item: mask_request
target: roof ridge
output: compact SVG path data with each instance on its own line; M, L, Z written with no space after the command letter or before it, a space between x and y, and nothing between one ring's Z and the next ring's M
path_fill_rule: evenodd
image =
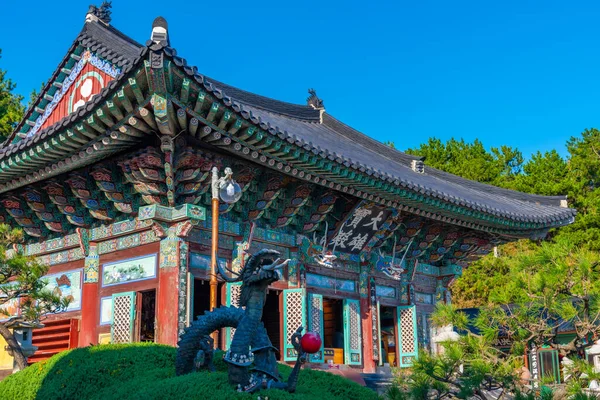
M425 173L437 179L442 179L442 176L456 184L472 190L476 190L485 188L489 190L491 194L495 194L522 201L532 203L538 203L550 206L561 207L561 201L567 199L567 195L556 195L552 196L533 194L496 186L489 184L480 182L462 177L433 167L427 166ZM468 186L469 183L475 187ZM432 170L435 174L430 174Z
M477 190L480 188L486 188L492 193L517 200L533 203L538 203L553 206L560 206L561 200L565 200L567 196L548 196L526 193L510 189L500 187L472 180L455 175L442 170L431 167L426 164L425 174L440 179L439 175L443 175L447 178L451 177L453 179L445 179L471 190ZM328 113L324 114L335 123L339 124L352 131L365 137L371 141L386 147L381 149L390 154L380 154L384 157L391 158L387 155L391 155L390 151L409 157L414 157L415 160L424 160L424 157L414 156L392 148L355 129L334 117Z
M374 145L381 151L388 154L380 154L384 157L394 161L394 156L401 158L399 159L406 158L402 161L410 162L413 160L423 160L423 157L411 155L389 146L358 130L341 121L334 117L329 113L325 112L323 116L323 125L334 128L327 123L330 122L340 125L354 134ZM347 137L346 132L336 130L336 132L342 133ZM411 167L408 163L406 166ZM354 138L348 138L352 140Z
M49 91L64 65L65 65L76 48L85 28L85 23L81 30L69 47L65 55L58 64L58 65L36 98L31 104L24 114L24 115L11 134L7 137L5 141L0 144L0 149L4 149L13 141L15 137L23 127L23 126L31 117L35 109L40 103L42 100L44 95Z
M115 93L119 86L130 74L134 68L139 62L144 54L142 53L139 60L127 66L117 78L109 82L101 91L82 107L60 119L59 121L39 131L34 135L15 143L9 143L7 146L0 149L0 154L5 154L9 155L14 152L14 149L21 150L42 139L57 132L61 129L69 127L77 120L81 117L92 112L95 106L102 102L107 100L108 96Z
M144 47L144 44L141 44L131 37L127 35L120 30L109 24L100 23L96 22L101 28L103 28L110 31L118 36L134 45L138 46L139 48ZM85 23L94 22L96 21L88 21Z
M265 111L287 116L296 119L303 120L320 121L320 112L307 105L284 101L252 92L227 84L205 75L203 75L205 80L222 89L229 96L244 105L259 108ZM295 113L292 111L301 111L302 114Z

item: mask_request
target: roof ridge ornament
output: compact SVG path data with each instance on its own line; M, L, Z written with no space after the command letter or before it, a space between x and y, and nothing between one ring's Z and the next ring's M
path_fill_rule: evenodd
M424 172L424 162L421 160L412 160L411 165L412 170L418 173L423 174Z
M315 109L323 110L325 109L323 100L318 97L315 89L311 88L309 89L308 90L309 96L307 99L307 105L310 106Z
M90 5L88 11L86 15L86 22L93 21L100 21L107 25L109 25L111 21L111 15L112 11L109 10L112 8L112 1L103 1L99 7L94 5Z
M168 30L168 24L165 18L160 16L153 21L152 26L151 41L158 44L162 44L169 45Z

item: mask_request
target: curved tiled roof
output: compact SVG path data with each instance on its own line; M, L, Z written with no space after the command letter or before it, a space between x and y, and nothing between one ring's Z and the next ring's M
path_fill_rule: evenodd
M111 81L91 100L74 112L56 123L38 132L34 135L26 138L16 143L11 144L0 149L0 160L26 149L39 142L51 137L67 128L71 127L81 119L87 116L100 104L110 98L123 83L125 77L132 71L134 66L139 62L146 53L146 48L142 48L136 58L128 65L123 70L121 76L117 79Z
M573 210L560 207L560 200L565 197L552 197L536 196L494 187L467 180L432 168L425 168L425 173L416 173L410 166L411 157L379 143L367 143L369 138L357 131L346 129L339 129L340 123L328 114L324 114L322 123L318 123L295 120L246 105L246 109L263 122L295 135L318 149L334 149L335 153L361 166L368 166L381 176L400 181L401 185L409 188L416 187L421 192L460 205L466 205L474 209L502 217L540 222L548 220L559 220L573 214Z
M174 49L167 47L163 51L191 77L213 94L248 120L270 133L313 152L348 166L352 166L380 179L422 194L460 206L516 221L561 225L571 222L576 211L560 206L565 197L551 197L532 195L499 188L464 179L426 166L424 173L415 172L411 167L411 163L419 158L393 149L344 124L322 110L305 105L291 104L251 93L198 74L196 68L188 67L185 60L177 56ZM87 22L76 42L96 50L98 54L122 65L130 64L143 47L115 29L98 22Z
M79 47L88 48L106 60L119 67L124 67L131 64L138 57L143 46L114 28L99 21L90 20L86 21L82 29L67 51L65 56L60 63L39 94L37 98L26 112L24 117L0 148L0 153L5 152L10 143L14 140L15 136L21 131L28 120L35 120L39 114L34 110L46 101L43 96L52 90L54 82L61 82L66 78L67 74L62 71L68 64L72 60L71 56Z
M306 105L301 105L284 102L242 90L218 81L208 77L205 77L206 80L240 103L248 105L295 119L318 122L320 119L320 111Z

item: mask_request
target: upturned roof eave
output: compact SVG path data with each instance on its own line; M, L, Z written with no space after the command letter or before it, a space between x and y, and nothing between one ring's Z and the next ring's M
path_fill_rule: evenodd
M174 49L165 46L159 49L187 74L208 91L225 106L250 123L267 132L272 136L309 151L325 160L334 162L341 166L347 166L365 176L376 179L380 183L393 186L400 190L406 190L418 196L430 199L435 202L440 201L451 203L458 207L474 210L475 216L467 215L466 220L477 220L477 215L488 215L517 223L526 222L533 224L536 228L528 229L514 227L510 230L521 230L525 233L534 230L544 230L550 227L562 226L571 223L575 214L574 210L564 208L556 211L555 207L548 207L548 216L538 215L532 216L525 213L512 213L486 207L486 204L477 204L463 198L447 195L439 191L434 187L427 187L414 182L407 181L402 177L375 169L368 165L362 164L344 155L340 155L331 149L316 147L291 133L254 115L247 105L230 96L227 92L217 86L221 83L214 84L211 79L197 73L197 68L188 66L185 60L177 56ZM75 113L56 124L39 132L33 138L9 145L2 149L0 155L0 161L7 155L20 153L29 149L29 145L45 139L61 129L66 129L65 123L75 124L89 114L109 95L106 87L104 94L95 98L92 104L86 105L85 110L79 113ZM395 199L386 203L397 208L402 205L403 198L398 195ZM142 58L148 50L147 46L131 66L140 67ZM70 52L77 48L81 33L70 48ZM124 76L131 71L131 67L118 78L119 83L123 83ZM69 58L69 52L57 70L58 72ZM425 215L432 215L436 213L424 210ZM372 194L364 198L380 198ZM412 212L413 207L406 206L407 210ZM38 101L44 95L40 94ZM269 112L276 112L270 108Z
M143 46L131 38L114 28L100 21L90 20L86 20L82 28L70 46L62 59L36 98L25 112L24 116L4 142L0 143L0 154L12 144L18 134L21 132L28 121L34 122L33 115L45 99L45 95L47 95L53 87L55 82L62 83L57 80L61 74L65 75L64 80L66 76L63 71L77 51L77 49L86 47L83 42L91 38L87 33L87 29L94 24L103 26L102 28L109 31L123 40L129 42L143 50ZM113 61L118 67L124 67L130 61L119 55L113 57L110 57L109 61Z
M89 117L95 115L99 109L119 91L128 84L128 79L143 67L143 62L147 53L147 48L142 48L139 57L124 69L119 77L109 83L100 93L78 110L39 132L35 135L24 139L16 143L9 144L0 155L0 165L14 157L26 158L26 152L31 151L34 147L43 146L49 141L54 139L61 134L65 134L77 125L85 121ZM61 155L56 155L52 161L48 161L46 167L32 166L28 170L23 172L19 178L14 178L0 171L0 181L5 175L4 181L0 185L0 193L22 187L34 182L44 180L64 172L59 168L54 168L58 164L74 158L78 158L77 168L88 164L80 154L93 146L100 147L106 147L99 144L93 144L98 141L91 140L87 143L73 142L77 144L78 148L73 148ZM102 158L90 154L86 158L92 162ZM49 167L51 163L53 168Z
M252 111L247 109L243 103L237 101L220 88L216 87L209 79L197 72L197 68L188 66L186 60L176 55L176 51L169 47L164 47L165 54L190 77L194 79L197 83L213 94L225 106L252 124L274 136L295 144L300 147L311 151L324 159L334 160L340 164L348 163L354 169L368 174L385 183L392 183L397 186L428 197L445 201L459 206L468 208L494 216L518 222L526 222L536 224L539 230L571 224L575 214L573 209L550 206L547 208L553 211L550 216L530 216L525 213L511 215L510 213L492 209L483 204L476 204L467 199L457 198L441 193L436 193L435 188L428 188L418 184L409 182L393 174L376 170L367 165L360 164L347 157L342 157L327 149L317 148L275 125L271 124L259 117L253 115ZM414 175L417 180L419 175Z

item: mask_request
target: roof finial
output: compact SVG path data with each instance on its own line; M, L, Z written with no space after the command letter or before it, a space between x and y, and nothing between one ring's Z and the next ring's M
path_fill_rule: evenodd
M153 21L152 28L151 40L156 43L164 42L168 45L169 44L168 33L168 25L166 19L160 16Z
M111 1L103 1L99 8L94 5L90 5L86 17L86 21L101 21L107 25L111 22L111 12L110 10L112 7Z
M312 88L308 89L309 96L307 99L307 104L315 109L319 109L323 110L324 109L324 105L323 100L318 97L316 93L316 90Z

